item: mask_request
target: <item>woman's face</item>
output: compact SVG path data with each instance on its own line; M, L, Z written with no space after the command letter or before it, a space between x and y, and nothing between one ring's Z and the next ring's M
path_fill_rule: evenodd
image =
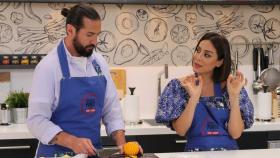
M210 40L204 40L199 43L199 44L193 55L192 63L193 69L193 71L198 73L201 74L208 74L206 73L213 74L214 67L218 67L222 65L223 61L224 60L218 60L217 50L216 49Z

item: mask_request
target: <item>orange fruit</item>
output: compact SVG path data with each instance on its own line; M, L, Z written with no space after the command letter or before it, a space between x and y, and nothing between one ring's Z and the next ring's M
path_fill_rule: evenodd
M140 149L139 150L139 146L137 142L127 142L123 147L123 148L125 155L131 156L136 155L138 154Z

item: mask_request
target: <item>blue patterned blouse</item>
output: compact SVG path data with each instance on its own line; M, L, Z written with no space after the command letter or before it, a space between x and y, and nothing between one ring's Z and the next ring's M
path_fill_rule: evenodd
M159 100L159 103L155 119L156 119L156 122L165 124L169 127L172 128L171 126L171 122L179 117L185 108L185 103L189 100L189 96L187 92L183 86L182 88L180 81L177 79L172 79L165 88ZM241 115L244 122L245 128L245 129L249 128L253 125L254 119L254 111L252 103L245 89L243 87L240 93L240 105ZM229 107L229 96L227 92L228 91L224 91L222 95L226 104L223 104Z

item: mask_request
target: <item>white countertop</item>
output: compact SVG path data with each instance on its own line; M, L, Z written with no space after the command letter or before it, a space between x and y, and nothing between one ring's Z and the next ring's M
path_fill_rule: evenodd
M240 150L222 151L218 151L198 152L187 152L169 153L163 153L155 154L160 158L279 158L280 156L280 149L257 149L255 150Z
M171 134L175 134L175 132L164 126L152 126L144 121L143 122L143 123L138 125L134 125L126 126L126 135L152 135ZM0 139L25 139L34 138L29 131L26 125L27 124L12 124L8 126L0 126ZM276 122L255 122L253 126L249 129L245 130L245 132L264 131L280 131L280 122L278 121ZM106 136L106 134L104 126L102 126L101 131L101 136Z

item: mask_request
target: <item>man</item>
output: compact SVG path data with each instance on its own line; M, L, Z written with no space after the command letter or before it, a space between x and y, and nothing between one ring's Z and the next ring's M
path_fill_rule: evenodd
M121 110L115 86L110 76L109 70L105 60L102 56L96 53L92 53L97 43L97 36L101 29L101 21L97 12L92 8L84 4L80 4L73 7L69 10L63 8L62 13L66 18L66 28L67 36L39 63L34 72L32 87L29 100L29 107L27 125L32 134L40 140L35 157L52 157L67 154L73 155L81 153L91 155L96 155L96 149L102 148L100 140L100 126L101 118L105 126L107 134L112 137L121 151L125 142L124 123L121 114Z

